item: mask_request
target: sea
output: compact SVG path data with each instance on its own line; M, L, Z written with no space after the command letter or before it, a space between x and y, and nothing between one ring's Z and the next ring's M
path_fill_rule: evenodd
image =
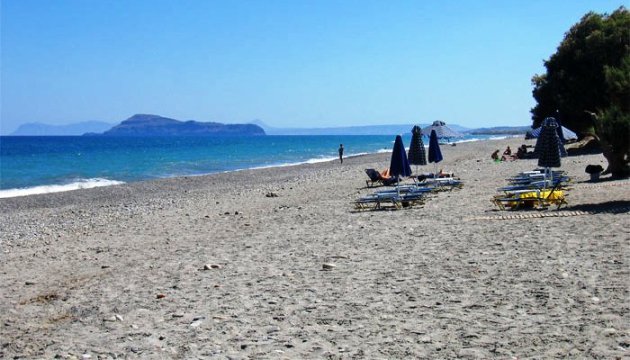
M12 197L113 185L136 181L237 171L245 169L292 166L300 164L337 160L339 144L343 144L345 149L344 156L349 157L372 153L391 151L395 137L390 135L342 135L292 136L268 135L247 137L110 137L88 136L0 136L0 198ZM502 137L475 135L462 138L455 142L475 141ZM412 134L403 135L403 142L408 146ZM428 145L428 138L423 141Z

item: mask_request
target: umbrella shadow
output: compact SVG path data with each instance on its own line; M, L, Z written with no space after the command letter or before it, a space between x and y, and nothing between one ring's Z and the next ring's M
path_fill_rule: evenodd
M571 211L577 211L586 212L592 214L600 214L604 213L615 214L630 213L630 201L622 200L617 201L611 201L600 203L581 204L577 205L563 207L560 211L564 212ZM533 207L523 207L516 210L511 210L509 211L528 212L538 212L545 211L547 210ZM486 212L497 213L502 213L506 211L495 208L494 209L486 210Z
M616 200L614 201L610 201L599 203L584 204L569 206L563 209L565 210L574 211L581 211L588 212L592 214L609 213L615 214L630 213L630 201L624 200Z
M611 176L607 176L605 177L601 177L597 180L595 181L587 180L575 182L578 184L593 185L595 185L601 183L611 182L615 181L624 180L628 180L624 178L615 178Z

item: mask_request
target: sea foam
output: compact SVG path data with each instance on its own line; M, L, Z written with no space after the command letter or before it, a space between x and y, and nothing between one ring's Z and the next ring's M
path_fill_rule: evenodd
M6 198L39 194L70 191L75 190L123 184L124 182L99 178L95 178L91 179L82 179L68 184L46 185L24 188L0 190L0 198Z

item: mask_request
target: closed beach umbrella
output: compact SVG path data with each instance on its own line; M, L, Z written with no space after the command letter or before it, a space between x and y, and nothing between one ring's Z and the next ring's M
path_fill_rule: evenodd
M546 118L541 126L541 130L536 143L534 152L539 157L538 165L544 167L560 167L560 158L566 156L567 154L557 130L558 124L554 118Z
M451 129L447 126L445 122L441 121L434 121L433 124L423 129L422 130L424 134L429 134L433 131L435 131L438 139L444 138L448 140L449 138L458 137L463 137L462 134Z
M407 156L405 150L401 136L397 134L395 141L392 153L390 165L390 176L411 176L411 170Z
M395 176L397 179L397 186L401 175L406 177L411 175L411 170L405 150L401 136L397 134L395 141L393 149L390 163L389 176ZM396 190L399 191L398 185Z
M557 124L554 118L548 118L544 120L541 131L535 146L535 152L538 157L538 166L545 167L545 181L551 167L561 167L561 147L563 147L557 132Z
M430 134L428 154L428 161L431 163L435 163L435 167L436 171L434 173L434 177L437 177L437 163L442 162L443 158L439 145L438 136L435 130L432 130Z
M416 165L416 173L417 171L417 165L421 165L423 166L427 164L425 148L422 139L422 129L418 126L414 126L412 130L412 135L411 142L408 154L408 159L410 164Z

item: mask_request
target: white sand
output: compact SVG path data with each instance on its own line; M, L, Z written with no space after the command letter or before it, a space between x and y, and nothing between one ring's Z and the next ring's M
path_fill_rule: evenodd
M606 163L601 154L564 158L562 169L576 180L568 198L569 207L563 210L499 212L490 200L508 176L537 167L535 159L496 164L488 158L493 149L517 148L524 140L512 139L443 146L445 160L439 167L455 172L466 184L463 190L436 194L422 207L393 211L355 212L351 201L374 190L365 189L364 167L387 168L390 154L378 154L347 159L342 166L336 162L199 177L171 179L20 198L0 199L0 358L82 358L289 358L622 358L630 356L629 297L630 181L586 183L585 165ZM529 218L501 220L495 218L517 214ZM336 265L331 271L322 271L324 262Z

